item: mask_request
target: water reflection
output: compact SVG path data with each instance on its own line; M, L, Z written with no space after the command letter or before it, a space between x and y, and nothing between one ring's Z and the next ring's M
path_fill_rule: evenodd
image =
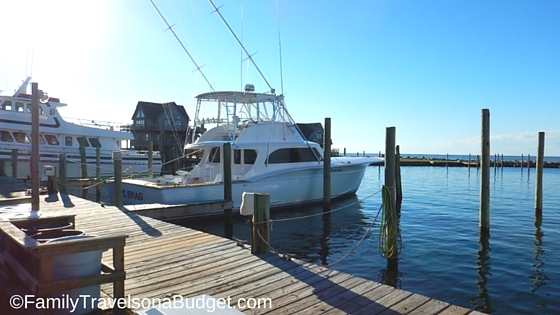
M489 233L481 232L479 236L479 250L476 264L477 266L477 274L479 275L479 279L475 282L479 287L477 295L470 299L471 304L475 310L490 314L496 311L491 306L491 302L487 287L488 278L491 274L490 258L489 254L491 250L489 241L490 237Z
M331 231L331 213L326 213L328 214L324 214L322 218L323 222L323 233L319 241L320 245L320 251L319 253L321 262L324 266L328 265L327 257L329 256L329 243L328 245L329 238Z
M542 221L542 212L536 212L534 224L535 230L534 252L535 256L534 258L535 262L532 266L535 270L535 274L528 277L530 279L534 281L531 287L531 293L535 293L540 287L544 286L549 278L544 273L543 265L544 267L545 263L541 260L540 255L546 251L542 247L542 239L544 234L541 229Z

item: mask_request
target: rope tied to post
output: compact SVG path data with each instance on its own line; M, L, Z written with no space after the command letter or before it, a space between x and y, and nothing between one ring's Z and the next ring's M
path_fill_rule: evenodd
M391 192L388 186L383 186L382 191L382 215L380 223L380 232L378 249L382 257L390 259L396 259L401 251L402 245L401 233L398 224L398 217L396 209L394 206Z

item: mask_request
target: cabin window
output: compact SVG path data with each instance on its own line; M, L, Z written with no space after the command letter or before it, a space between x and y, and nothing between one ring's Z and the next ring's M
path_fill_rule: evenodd
M15 107L16 105L16 111L19 112L24 112L24 104L20 102L16 102Z
M317 149L318 148L313 148L313 150L316 156L321 161L323 161L323 158Z
M0 140L4 142L13 142L14 140L11 135L8 131L0 131Z
M77 137L77 141L78 141L80 147L88 147L90 146L86 138L84 137Z
M220 147L213 147L209 155L208 160L209 163L220 163L221 159L220 158Z
M233 152L234 160L234 164L241 164L241 150L237 149L236 148Z
M244 150L244 164L254 164L256 160L257 156L257 152L254 150L250 149L248 150Z
M5 102L1 105L0 109L5 110L10 110L12 109L12 105L11 101L3 101Z
M32 113L32 104L28 103L26 105L26 112L31 113ZM45 113L40 105L39 104L39 109L40 115L45 115Z
M48 135L44 135L44 136L46 140L49 145L59 145L59 142L56 136L46 134ZM71 140L71 137L67 137L70 138Z
M13 132L13 135L16 141L16 142L21 143L31 143L31 141L29 137L26 133L22 132Z
M73 144L73 138L70 136L66 136L65 139L65 145L68 146L72 146Z
M279 149L271 153L268 160L268 163L289 163L306 162L317 161L317 158L311 150L310 148L286 148L284 149Z
M101 146L100 142L98 138L89 138L90 144L91 142L92 147L101 147Z

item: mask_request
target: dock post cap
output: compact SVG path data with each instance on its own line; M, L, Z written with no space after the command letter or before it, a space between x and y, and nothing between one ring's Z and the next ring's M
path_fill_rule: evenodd
M121 161L122 159L122 152L120 151L116 151L112 152L112 160L116 160Z

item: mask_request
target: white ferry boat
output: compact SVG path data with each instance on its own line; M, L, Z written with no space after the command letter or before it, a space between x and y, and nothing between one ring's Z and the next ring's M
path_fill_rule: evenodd
M203 132L199 137L185 146L186 155L195 154L200 158L199 163L189 172L179 171L177 176L169 176L147 179L127 179L122 182L122 200L125 205L158 203L163 204L187 204L224 199L223 177L224 169L224 158L223 145L227 142L231 143L231 161L233 199L234 209L239 209L243 192L270 193L270 206L274 208L295 206L322 201L323 191L323 150L319 144L305 140L288 113L283 95L253 93L254 89L251 85L245 92L211 92L198 95L196 113L192 135ZM383 162L381 158L331 157L331 188L332 198L354 194L359 187L368 165ZM208 105L217 106L217 117L203 120L199 115L201 108ZM213 124L213 127L204 132L201 128ZM211 215L199 213L195 215Z
M123 176L146 176L148 169L148 153L131 150L121 150L122 146L134 137L131 133L118 130L119 126L102 125L90 120L88 125L73 123L66 121L60 116L59 108L67 105L56 98L51 98L45 103L40 103L39 132L39 172L41 179L45 180L43 169L44 165L51 165L58 169L58 162L59 154L67 154L67 178L82 178L81 165L80 145L85 146L88 177L94 177L96 173L96 149L100 147L101 177L113 177L114 167L112 160L112 151L123 151ZM17 149L17 178L22 179L30 178L31 143L31 95L26 92L31 78L29 76L13 96L0 96L0 173L12 177L12 152ZM161 170L161 158L157 152L153 158L153 174L159 175Z

